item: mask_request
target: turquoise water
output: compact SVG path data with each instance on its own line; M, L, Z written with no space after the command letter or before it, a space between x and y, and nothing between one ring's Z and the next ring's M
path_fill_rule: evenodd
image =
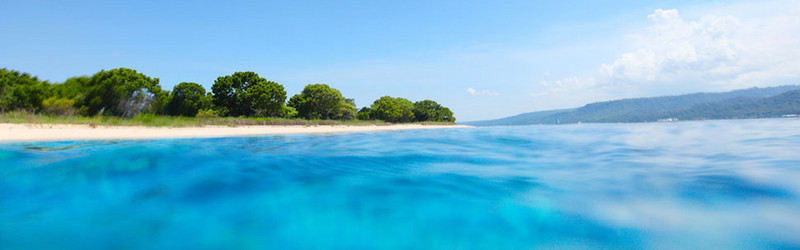
M602 124L502 127L238 138L125 141L84 141L0 144L0 249L52 248L57 249L110 248L114 249L237 248L305 249L310 248L438 248L511 249L545 247L570 248L799 248L800 240L800 119L778 119L636 124Z

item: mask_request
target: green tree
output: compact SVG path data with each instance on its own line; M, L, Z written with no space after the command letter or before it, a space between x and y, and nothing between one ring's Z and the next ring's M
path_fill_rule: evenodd
M356 114L356 107L347 102L341 102L339 105L338 111L335 117L334 116L335 119L344 120L346 121L354 119Z
M236 72L232 75L220 77L216 80L212 87L213 99L213 103L219 110L222 116L251 116L255 115L268 116L275 116L284 112L283 104L286 98L286 93L282 85L259 77L255 72Z
M308 107L309 107L306 103L306 99L300 94L294 94L289 100L287 106L293 108L297 112L296 116L304 118L308 118L306 116L309 112Z
M158 78L151 78L132 69L120 68L106 71L104 70L95 74L89 79L88 90L81 103L85 108L88 115L92 115L102 113L109 115L127 117L132 117L142 112L151 113L157 113L162 111L169 93L162 90L159 84Z
M90 85L91 78L86 76L81 76L77 77L68 78L64 83L51 85L52 95L58 98L62 98L71 99L77 101L84 99Z
M301 92L302 100L300 108L295 108L299 111L299 116L309 119L326 119L335 118L339 113L339 109L340 103L344 102L344 98L339 91L325 84L308 84Z
M261 81L250 85L245 96L246 98L246 102L251 105L251 116L268 117L281 117L286 115L286 112L284 103L286 99L286 93L282 85L269 81Z
M371 120L370 113L371 112L369 107L363 107L363 108L359 110L356 114L356 118L359 120Z
M436 117L438 118L437 119L433 121L454 122L456 122L456 118L454 117L454 113L448 108L445 107L438 111Z
M414 108L413 112L417 121L425 121L448 122L456 122L452 112L447 108L442 106L434 101L430 100L417 101L419 102L414 103Z
M403 98L395 98L388 96L383 96L373 103L370 108L370 118L383 120L389 122L411 122L415 119L413 111L414 107L412 102Z
M288 105L295 108L298 112L298 116L308 119L336 119L349 120L354 118L355 114L355 108L353 99L347 99L343 97L340 91L325 84L310 84L305 87L301 93L290 98Z
M37 77L29 75L29 74L3 68L0 71L0 112L4 112L14 110L24 110L36 112L42 109L42 101L47 98L50 93L49 83L45 81L39 81Z
M170 91L158 88L160 89L153 93L154 99L149 108L146 112L162 115L167 115L167 107L172 97L170 94Z
M292 107L289 107L284 105L283 107L282 105L282 110L280 115L281 117L290 118L295 118L298 116L298 112Z
M88 112L88 107L83 103L88 93L91 82L91 78L87 76L79 76L67 79L64 83L56 84L51 84L51 98L56 98L45 105L45 109L48 109L47 112L52 114L69 115L81 114L86 115ZM67 103L73 103L73 109L70 109L63 106Z
M206 94L206 90L199 84L191 82L182 82L174 87L170 95L171 97L166 109L167 109L167 114L177 116L187 116L192 117L196 116L199 110L210 108L211 103Z
M345 98L344 103L348 104L354 107L356 107L356 104L354 99L350 98Z

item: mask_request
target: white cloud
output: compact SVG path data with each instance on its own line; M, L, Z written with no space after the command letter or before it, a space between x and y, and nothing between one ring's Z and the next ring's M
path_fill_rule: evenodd
M671 82L700 77L717 81L728 78L740 73L745 69L748 58L747 44L739 38L742 25L738 19L731 16L719 17L712 15L707 15L696 21L688 21L683 19L676 9L667 10L657 9L654 13L648 16L650 23L643 34L633 35L638 41L633 51L625 53L613 63L601 65L601 76L606 77L608 82L621 83L638 83Z
M499 93L491 91L483 90L478 91L471 87L470 87L465 91L470 94L474 96L498 96L499 94Z
M728 6L724 9L708 9L696 18L684 18L677 9L658 9L648 16L648 25L628 36L632 43L631 47L612 62L600 65L596 75L587 77L568 77L555 81L549 80L540 82L540 87L551 94L561 93L565 95L580 92L593 91L598 95L619 98L705 91L723 91L742 88L795 84L800 84L800 10L800 2L778 1L751 3ZM748 12L756 6L769 11Z

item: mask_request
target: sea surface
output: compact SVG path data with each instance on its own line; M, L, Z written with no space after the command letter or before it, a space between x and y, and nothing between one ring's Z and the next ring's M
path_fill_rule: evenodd
M563 125L465 128L314 135L292 135L238 138L0 143L0 249L310 249L327 248L352 249L453 249L608 248L705 249L800 248L800 119L767 119L663 123Z

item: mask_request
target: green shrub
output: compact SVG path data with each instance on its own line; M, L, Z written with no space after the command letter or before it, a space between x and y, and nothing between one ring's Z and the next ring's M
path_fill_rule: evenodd
M51 97L42 101L42 106L45 113L49 115L60 116L74 116L79 111L74 108L75 100L64 98L59 98Z
M216 118L220 116L218 111L217 110L209 109L202 109L198 111L196 117L199 118L205 118L203 119L210 118Z
M356 113L356 119L361 120L370 120L370 108L368 107L364 107Z
M286 118L294 118L298 117L298 112L295 108L287 106L283 106L281 112L281 117Z

